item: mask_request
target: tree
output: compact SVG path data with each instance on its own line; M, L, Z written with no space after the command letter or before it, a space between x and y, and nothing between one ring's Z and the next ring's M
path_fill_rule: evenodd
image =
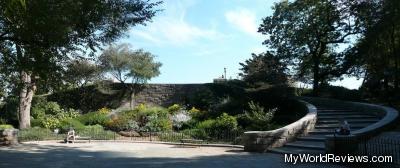
M253 53L251 58L240 64L243 68L239 69L243 72L239 74L243 79L245 81L249 83L254 84L257 82L264 82L270 84L287 84L288 78L285 72L287 68L285 64L279 60L279 58L273 55L269 52L264 53L257 55Z
M37 88L37 81L40 79L46 79L56 69L60 69L61 62L76 54L77 51L83 52L93 56L95 51L102 45L115 41L127 31L129 27L144 23L151 20L158 10L154 9L160 2L152 3L147 1L135 0L125 1L127 0L94 0L90 1L84 0L67 0L63 1L53 0L44 0L26 1L23 3L14 3L15 0L7 0L5 1L0 1L0 48L4 66L7 66L7 72L17 72L19 77L18 89L19 91L19 118L20 128L26 128L30 127L30 111L32 98Z
M363 26L366 27L362 37L358 42L356 46L354 46L352 54L358 57L359 67L365 71L363 87L366 91L374 96L381 96L386 99L392 96L399 93L400 77L400 2L396 0L383 0L379 1L368 1L363 4L364 7L367 12L362 13L359 17L363 18Z
M141 49L137 50L131 50L129 44L122 44L118 45L111 45L108 49L104 50L99 59L105 71L108 72L116 79L120 82L124 84L127 79L132 79L132 83L136 84L145 83L152 78L158 76L160 73L159 69L162 64L154 61L155 56L150 53L145 51Z
M66 69L63 77L66 82L70 84L74 87L81 87L94 82L102 78L102 74L101 69L98 65L91 63L87 60L81 60L77 59L79 60L73 60L66 65L67 69Z
M344 63L344 55L336 51L339 45L347 43L350 37L360 33L359 22L355 16L356 10L354 8L356 2L344 0L296 0L292 2L284 1L277 3L273 6L274 14L265 18L259 28L259 32L270 37L262 43L267 46L273 54L282 59L296 70L296 74L300 77L312 74L313 80L313 89L317 95L318 88L320 84L341 76L342 74L347 73L348 67Z
M100 61L105 71L110 73L115 79L124 84L127 79L131 79L133 84L129 88L131 92L131 108L132 106L132 100L134 96L139 90L140 86L145 83L152 78L158 76L160 73L159 69L162 64L154 61L155 56L149 52L145 52L145 51L141 49L137 50L131 50L129 44L122 44L114 46L112 44L108 49L104 50L100 57Z

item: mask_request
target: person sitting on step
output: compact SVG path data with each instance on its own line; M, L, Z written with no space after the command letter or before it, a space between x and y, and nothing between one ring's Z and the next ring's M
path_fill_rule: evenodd
M347 121L343 118L341 119L340 120L340 126L335 132L340 135L349 135L350 133L350 126Z

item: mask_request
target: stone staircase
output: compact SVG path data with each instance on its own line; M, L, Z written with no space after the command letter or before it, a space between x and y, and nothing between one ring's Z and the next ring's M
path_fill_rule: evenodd
M289 154L309 153L312 154L321 154L325 153L325 135L332 135L336 129L340 126L339 121L342 117L349 122L350 126L352 132L353 131L363 128L372 124L380 120L380 118L376 116L371 115L360 112L344 109L337 109L322 107L317 107L317 122L314 130L309 132L308 135L304 136L298 137L295 141L288 143L281 147L271 149L270 152L276 153Z

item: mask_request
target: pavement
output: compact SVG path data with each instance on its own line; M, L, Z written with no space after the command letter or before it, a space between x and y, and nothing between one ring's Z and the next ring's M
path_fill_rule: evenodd
M339 168L344 166L321 163L298 163L296 164L284 162L284 156L279 154L265 153L249 153L237 148L223 147L193 147L177 145L142 143L104 142L80 143L71 144L67 144L50 141L44 141L40 142L30 142L10 147L0 147L0 168L23 168L27 167L32 168L102 168L137 167L144 168L151 167L174 168L178 167L187 168L192 167L225 168L239 168L243 167L258 168L298 167L303 168L326 167Z

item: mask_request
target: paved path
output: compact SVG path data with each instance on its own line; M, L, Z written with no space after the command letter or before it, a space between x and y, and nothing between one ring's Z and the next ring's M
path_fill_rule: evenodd
M140 167L140 168L151 167L160 167L165 168L174 167L197 167L220 168L227 167L231 168L240 167L268 168L291 167L302 167L306 168L321 167L341 167L336 165L318 164L311 163L294 165L290 163L284 163L284 159L282 155L267 153L263 154L243 152L241 149L213 147L200 147L196 148L162 144L138 143L127 143L105 142L85 143L65 144L53 142L41 142L39 143L26 143L12 147L0 147L0 167L21 168L25 167L34 168L42 168L46 167L57 168L88 168L92 167L97 168Z

